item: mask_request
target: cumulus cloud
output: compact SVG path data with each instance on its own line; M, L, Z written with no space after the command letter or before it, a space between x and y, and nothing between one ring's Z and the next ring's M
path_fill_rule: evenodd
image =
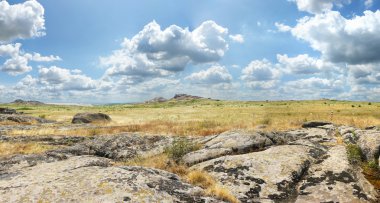
M107 67L106 75L112 76L125 75L139 77L153 77L166 76L178 72L183 71L189 63L195 64L213 62L220 60L228 49L228 44L226 39L228 36L228 29L221 26L212 21L206 21L192 31L187 28L182 28L175 25L172 25L162 30L159 24L154 21L145 26L139 33L130 39L125 39L122 45L122 49L117 50L110 56L100 58L100 64Z
M370 63L380 61L380 36L378 33L380 32L380 11L373 12L371 11L365 11L363 16L356 16L351 19L345 19L339 12L331 11L330 12L319 14L313 17L305 17L299 20L298 23L291 31L294 36L309 43L313 49L321 52L323 57L337 63L341 62L355 64Z
M96 86L97 82L91 78L85 75L78 74L71 70L58 67L54 66L47 68L43 67L39 69L39 81L43 84L55 88L53 89L62 90L87 90L94 89L98 86Z
M349 77L352 83L354 84L365 85L369 85L380 84L380 63L372 63L370 64L349 65L348 66L348 70Z
M348 4L352 1L350 0L288 0L296 3L298 10L303 11L310 12L308 13L316 14L332 10L333 6L335 5L339 7L343 6L343 4Z
M10 44L0 45L0 57L4 57L7 58L3 65L0 65L0 70L7 73L11 75L19 75L28 72L32 70L32 68L29 64L28 65L29 61L44 62L50 62L54 61L61 60L61 58L57 56L49 55L51 56L42 56L41 54L37 53L29 54L31 53L25 53L21 50L21 46L23 46L19 43L14 43L16 44Z
M211 84L230 83L232 80L232 76L224 66L222 66L216 65L218 66L213 66L206 70L203 70L199 72L193 73L189 76L188 76L184 79L187 80L191 82L191 83L202 84Z
M248 87L256 89L269 89L275 87L276 83L277 83L281 73L280 72L276 66L267 60L265 59L263 60L257 60L253 61L247 66L242 70L242 74L241 79L246 82L245 83Z
M0 1L0 42L7 42L11 41L15 39L22 39L41 36L45 35L44 29L45 31L44 23L45 25L44 14L44 9L41 4L34 0L30 0L19 4L15 4L11 5L6 1Z
M319 73L325 71L329 71L331 72L335 70L340 69L334 64L317 58L311 57L307 54L303 54L293 57L288 57L286 54L284 55L277 54L277 59L282 68L288 73L297 74L312 74Z
M244 38L243 35L239 34L235 34L237 35L229 35L229 38L233 41L239 43L243 43L244 42Z

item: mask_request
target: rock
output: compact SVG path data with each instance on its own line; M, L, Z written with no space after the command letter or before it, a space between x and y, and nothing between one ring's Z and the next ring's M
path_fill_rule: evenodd
M312 150L310 147L298 145L284 145L282 146L275 146L263 151L240 155L226 156L204 162L193 166L192 169L203 170L207 171L218 181L238 198L241 202L259 202L270 199L278 201L281 200L288 200L295 191L296 185L314 159L311 156Z
M296 201L301 203L306 202L374 202L377 194L375 190L363 176L356 173L357 169L353 169L347 158L345 146L335 146L330 149L324 158L321 163L312 166L309 170L308 175L300 186L299 189L299 194Z
M199 99L203 99L203 97L196 96L185 94L175 94L175 96L171 99L176 100L188 100Z
M348 133L352 133L356 131L354 130L358 130L356 128L349 126L341 126L337 128L339 129L338 130L339 134L343 136L344 135Z
M368 161L374 161L377 163L379 157L380 143L380 131L372 130L358 130L356 131L355 132L355 136L356 134L358 138L357 143L361 149L367 160Z
M138 157L146 157L156 155L162 153L167 146L171 144L173 139L169 137L159 136L145 136L137 134L131 134L127 133L111 136L98 136L94 139L79 143L71 147L68 147L60 150L56 150L55 152L72 155L94 155L108 158L120 161L126 161L126 160Z
M302 128L312 128L321 126L333 124L331 122L321 121L309 121L311 122L306 122L302 124Z
M0 114L17 114L16 110L15 109L5 108L0 108Z
M73 117L72 122L73 124L84 123L102 122L110 122L111 120L110 116L106 115L108 114L98 113L78 113Z
M273 140L277 143L287 143L292 142L296 140L305 139L309 140L313 142L323 143L324 142L329 142L334 141L335 138L331 135L332 131L320 128L304 128L306 129L301 129L289 131L287 131L284 133L278 134L280 133L275 133L273 138L271 139Z
M191 165L205 161L219 157L230 154L232 154L233 150L230 148L213 148L211 149L202 149L197 151L191 152L185 155L182 159L185 164L190 165Z
M169 172L141 167L111 167L108 159L88 156L71 157L67 160L51 163L44 163L21 170L12 176L0 179L0 202L122 202L126 201L133 202L221 202L214 199L201 195L204 193L202 189L182 182L179 177Z
M256 132L251 132L240 130L236 130L234 131L229 131L221 134L217 136L211 140L205 143L205 149L228 148L232 149L233 153L245 153L261 149L268 146L272 145L274 143L270 139Z
M42 118L29 116L24 115L6 114L0 114L0 122L9 121L10 121L23 124L40 123L51 123L55 121L47 120Z

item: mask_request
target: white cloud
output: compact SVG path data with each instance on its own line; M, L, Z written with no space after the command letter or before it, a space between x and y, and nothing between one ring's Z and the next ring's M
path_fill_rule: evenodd
M16 43L14 44L10 44L0 45L0 57L5 57L7 58L3 65L0 65L0 70L14 76L22 74L28 72L32 70L32 68L29 64L28 65L29 61L44 62L50 62L54 61L61 60L61 58L57 56L49 55L51 56L42 56L41 54L37 53L29 54L31 53L25 53L20 49L22 45L20 43Z
M348 74L350 79L353 84L365 85L369 85L380 84L380 63L373 63L371 64L366 64L352 65L348 65L348 70L349 70Z
M350 0L288 0L296 3L298 10L303 11L310 12L308 13L316 14L332 10L333 6L335 5L342 8L343 4L348 4L352 1Z
M199 84L214 84L227 83L231 83L232 79L231 75L225 67L217 65L218 66L213 66L206 70L203 70L199 72L193 73L189 76L184 79L188 80L192 83Z
M97 85L96 86L97 82L89 77L84 75L74 73L77 71L72 71L68 69L61 68L59 67L54 66L47 68L43 67L39 69L39 82L49 87L51 87L57 90L85 90L96 89Z
M286 55L281 55L277 54L277 59L280 65L284 68L286 72L294 74L312 74L319 73L324 71L328 71L330 72L334 71L338 69L339 68L335 65L329 62L319 59L311 57L307 54L303 54L293 57L289 57L285 54Z
M277 27L278 31L283 32L287 32L291 30L292 28L291 27L281 23L275 22L275 26Z
M257 60L253 61L247 66L242 70L242 74L241 79L246 82L245 83L248 87L256 89L267 89L274 88L276 84L277 83L281 73L280 72L276 66L268 61L269 60L263 59L265 60Z
M15 39L22 39L41 36L45 35L44 30L45 29L44 24L45 23L44 16L44 9L41 4L34 0L30 0L19 4L10 5L7 1L0 1L0 42L7 42L11 41Z
M228 48L226 37L228 37L228 29L220 26L212 21L205 21L198 27L192 31L187 28L182 28L175 25L172 25L162 31L160 25L153 21L145 26L139 33L130 39L125 39L120 50L116 50L111 56L100 58L100 64L108 68L106 75L113 76L124 75L140 77L153 77L166 76L178 72L183 71L189 63L197 64L202 63L215 62L221 59L224 55Z
M235 34L237 35L229 35L229 38L233 41L239 43L244 43L244 39L243 35L239 34Z
M372 63L380 61L380 34L380 11L373 12L371 11L365 11L363 16L356 16L351 19L347 19L340 15L340 13L335 11L331 11L311 17L305 17L299 20L298 23L291 31L294 36L309 43L313 49L321 52L323 57L326 59L336 63L341 62L352 64Z

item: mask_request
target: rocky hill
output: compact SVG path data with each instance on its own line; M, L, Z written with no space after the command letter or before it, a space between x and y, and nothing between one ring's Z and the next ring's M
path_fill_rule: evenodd
M201 170L206 172L241 202L379 202L377 190L370 183L361 172L361 168L352 159L348 146L354 145L359 147L368 162L378 163L380 144L380 131L375 128L363 130L345 126L337 126L324 122L312 122L304 125L302 129L273 133L237 130L206 137L186 137L192 142L198 144L199 148L182 156L180 161L188 166L190 170ZM0 160L0 202L36 202L40 201L57 202L202 202L224 202L222 200L212 196L203 188L189 183L175 174L165 171L146 167L128 166L118 166L115 162L121 162L153 156L163 153L164 149L180 138L171 136L147 136L127 133L117 135L99 136L78 139L57 136L49 140L55 143L65 143L64 140L69 139L74 145L36 155L18 155ZM0 140L11 142L21 138L3 135ZM34 142L38 142L39 137L33 137ZM50 141L45 137L40 138L46 142Z
M16 100L10 103L15 104L30 105L44 105L44 103L39 101L26 101L19 99Z

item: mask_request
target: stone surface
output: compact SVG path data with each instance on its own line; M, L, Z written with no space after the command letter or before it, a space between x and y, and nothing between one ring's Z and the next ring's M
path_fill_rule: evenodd
M185 164L190 165L191 165L205 161L219 157L230 154L232 154L233 150L230 148L213 148L211 149L202 149L197 151L191 152L185 155L182 159Z
M79 113L75 115L72 120L72 123L76 124L81 123L85 123L102 122L110 122L111 120L110 116L106 115L108 114L98 113Z
M376 161L376 163L379 157L380 143L380 131L374 130L358 130L354 132L356 133L354 134L358 136L358 139L357 143L362 150L363 153L368 161Z
M261 201L266 199L277 200L286 200L291 197L295 190L295 186L300 178L301 178L313 160L311 155L312 151L310 147L297 145L284 145L272 147L264 151L240 155L226 156L204 162L193 166L193 169L203 170L207 171L215 178L232 192L237 198L243 202Z
M0 179L0 202L221 202L214 199L202 196L203 192L201 188L190 185L181 181L178 176L164 171L140 167L113 167L109 165L109 159L85 156L81 156L68 159L64 161L49 163L45 163L21 170L12 176Z
M355 169L350 165L346 155L346 150L344 146L335 146L330 149L320 164L314 165L309 170L309 174L300 186L299 189L299 194L296 201L301 203L306 202L368 202L375 201L376 197L376 193L364 177L358 176Z

